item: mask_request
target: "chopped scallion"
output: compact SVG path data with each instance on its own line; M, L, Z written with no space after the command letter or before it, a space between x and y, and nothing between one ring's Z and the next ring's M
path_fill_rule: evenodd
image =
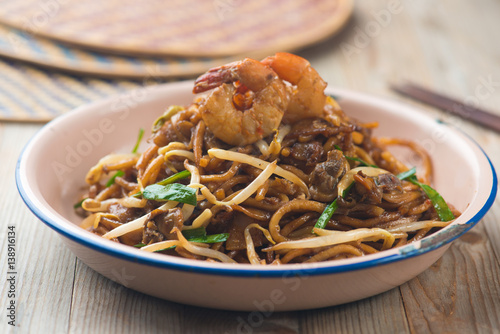
M167 248L156 250L154 251L155 253L160 252L171 249L174 249L176 246L175 245Z
M74 204L74 209L77 209L81 207L83 202L88 198L83 198L82 200Z
M414 166L413 168L405 172L398 174L397 177L402 180L407 180L412 183L420 187L428 197L431 201L441 221L449 221L455 218L455 217L449 208L447 204L441 195L434 189L430 186L426 184L419 182L416 176L416 169Z
M132 153L136 154L139 147L141 141L144 134L144 129L141 128L139 131L139 134L135 145L132 151Z
M360 158L347 156L344 153L344 157L348 160L359 162L361 164L358 166L365 166L369 167L378 168L378 166L371 164L368 163L361 159ZM343 152L341 148L337 145L334 145L335 149L339 150L339 151Z
M417 180L415 175L414 175L407 179L412 183L419 186L426 194L431 201L441 221L449 221L455 219L455 217L449 208L447 204L441 195L434 189L428 185L422 183Z
M404 180L416 174L416 169L414 166L412 169L408 170L397 175L397 176L400 180Z
M182 231L183 236L190 242L207 243L214 243L227 241L229 237L229 233L223 233L219 234L207 235L206 232L205 227L201 227L194 229L186 230ZM166 250L175 248L177 246L173 246L155 251L153 252L160 252ZM147 245L141 243L134 245L134 247L141 248Z
M314 227L324 229L338 207L337 201L338 197L329 205L328 205L318 219ZM346 188L342 194L342 197L346 197L348 193L355 183L353 182Z
M318 219L314 227L324 229L338 207L337 201L337 197L333 202L328 205Z
M188 170L184 170L184 171L179 172L163 180L156 183L156 184L161 185L165 185L173 183L179 180L184 179L190 176L191 174Z
M214 243L227 241L229 237L229 233L223 233L219 234L207 235L206 236L195 238L187 239L187 240L192 242L207 243Z
M345 156L346 159L353 161L359 162L361 164L358 166L365 166L369 167L378 168L378 166L371 164L370 164L359 158L355 157Z
M120 177L124 175L125 173L123 171L119 170L109 179L105 186L108 187L109 187L115 183L115 181L116 177Z
M180 111L184 110L184 107L178 106L170 106L164 113L164 114L157 119L153 124L152 131L154 133L158 131L171 117Z

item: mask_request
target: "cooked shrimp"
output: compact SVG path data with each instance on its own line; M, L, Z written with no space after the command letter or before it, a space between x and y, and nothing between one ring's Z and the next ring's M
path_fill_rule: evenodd
M231 145L240 146L253 143L269 135L278 128L288 104L288 96L286 90L286 86L283 82L271 68L256 60L247 58L242 61L232 63L210 70L196 80L193 92L198 93L216 88L204 101L200 107L200 111L205 124L216 137Z
M280 79L287 81L294 86L289 88L290 100L289 104L284 116L284 120L291 123L303 119L323 116L326 97L324 90L327 85L317 72L306 59L289 53L280 52L272 56L265 58L262 63L271 67L278 75Z

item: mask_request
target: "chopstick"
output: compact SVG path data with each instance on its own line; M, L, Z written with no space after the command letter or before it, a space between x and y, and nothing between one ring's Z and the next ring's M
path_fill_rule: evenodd
M467 105L452 98L435 92L415 84L406 82L408 83L396 84L390 85L391 89L396 92L427 104L449 112L470 121L500 132L500 116L482 109Z

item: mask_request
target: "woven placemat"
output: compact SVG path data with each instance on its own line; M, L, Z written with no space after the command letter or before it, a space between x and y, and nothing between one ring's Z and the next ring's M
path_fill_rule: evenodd
M171 56L157 57L141 57L112 55L73 47L47 39L28 34L20 30L0 24L0 56L23 61L42 66L66 71L77 74L94 75L110 77L133 78L142 78L152 75L156 77L182 77L191 76L202 73L210 68L236 60L235 57L216 58L210 57L175 57Z
M54 73L27 65L23 65L15 62L0 60L0 121L42 122L46 122L85 103L143 86L146 83L139 81L97 79L93 78L80 78L75 76L58 73ZM165 82L164 80L150 81L146 84L160 83Z
M215 57L255 53L271 54L277 51L292 51L323 40L339 30L347 21L352 11L353 0L255 0L251 1L237 0L212 0L208 1L192 0L151 0L147 1L125 0L88 0L84 1L68 0L0 0L0 21L29 33L84 47L123 54L194 56Z

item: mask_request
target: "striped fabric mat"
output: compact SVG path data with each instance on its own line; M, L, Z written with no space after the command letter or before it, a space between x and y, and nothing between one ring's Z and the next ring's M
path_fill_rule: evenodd
M52 40L41 38L7 26L0 24L0 56L23 61L42 66L68 71L73 74L96 75L103 77L118 77L140 79L146 76L170 77L193 76L204 72L210 68L242 58L240 57L211 58L207 57L136 57L108 54L69 46ZM260 54L258 58L263 58L269 54Z
M15 62L0 60L0 121L46 122L83 104L141 86L142 81L98 79L87 77L80 77L58 73L53 71L44 70ZM165 80L155 80L159 83L166 82Z

